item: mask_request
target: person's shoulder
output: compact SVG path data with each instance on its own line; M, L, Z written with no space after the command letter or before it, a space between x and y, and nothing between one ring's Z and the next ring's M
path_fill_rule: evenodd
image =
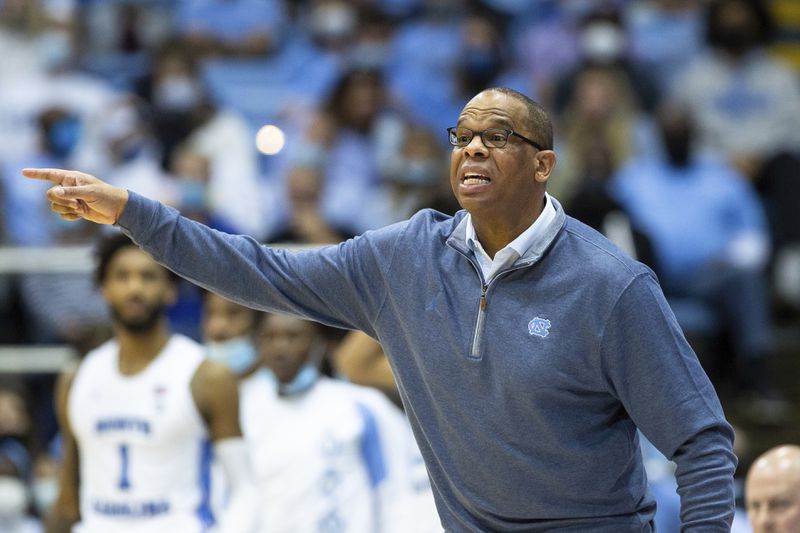
M170 339L170 349L175 349L181 351L185 351L193 353L205 354L205 349L203 345L189 337L179 333L173 333Z
M193 339L182 334L173 333L164 349L164 353L171 362L180 366L186 365L191 366L206 358L207 352L205 347L201 344Z
M634 278L643 274L653 274L650 268L633 258L601 233L576 219L567 215L564 230L564 237L569 243L570 263L580 265L582 274L589 279L601 277L608 280L615 279L625 284Z
M385 398L381 392L371 387L361 385L353 383L344 379L322 376L319 380L318 385L320 389L332 394L340 395L353 400L365 399L370 402L374 401L381 402L381 397Z
M93 349L87 352L76 368L78 372L97 363L98 362L114 356L118 352L119 346L118 342L115 338L111 338Z
M466 214L466 211L460 211L452 216L430 208L424 208L417 212L407 221L409 226L413 229L414 233L423 232L442 235L448 237L453 231Z
M196 402L201 409L213 398L235 397L238 398L239 392L239 387L236 378L229 368L220 362L208 359L203 359L194 371L191 380L191 390Z
M464 215L465 211L460 211L453 216L445 214L433 209L426 208L417 212L408 219L378 229L365 232L362 237L372 240L391 238L409 239L417 241L422 237L439 237L444 241L451 234Z

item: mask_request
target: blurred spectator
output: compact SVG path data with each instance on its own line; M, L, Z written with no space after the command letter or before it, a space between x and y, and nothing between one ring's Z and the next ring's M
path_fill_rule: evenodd
M456 74L456 92L457 102L468 98L486 88L497 85L494 81L504 69L507 52L496 25L487 16L476 16L472 15L463 21L461 31L461 47ZM531 95L530 87L511 87Z
M363 221L354 207L378 185L385 170L384 164L398 151L402 136L403 121L389 107L386 100L387 95L382 76L375 70L352 70L343 75L324 107L325 115L313 123L300 149L309 153L307 157L317 162L324 161L325 178L322 196L324 217L334 227L351 228L359 233L372 228Z
M19 171L25 167L43 165L52 166L71 165L73 155L82 135L81 123L75 114L62 107L52 107L44 110L38 117L39 149L32 154L4 162L1 170L3 217L9 241L13 245L34 246L77 245L88 243L98 230L90 224L71 224L54 215L41 212L46 208L32 192L42 194L48 187L45 182L27 183L18 179ZM69 341L78 344L93 336L98 326L107 322L105 309L87 274L64 273L60 274L22 274L19 279L19 294L26 321L26 329L34 342L58 342Z
M338 243L355 235L355 230L344 227L340 227L328 222L322 211L322 192L324 188L324 172L320 167L312 164L299 164L291 168L287 177L287 186L289 219L285 229L269 237L271 242L317 244L329 244Z
M211 209L230 224L237 231L261 237L265 231L265 216L262 206L257 155L252 132L244 119L234 111L216 106L210 99L192 49L182 42L174 41L165 44L156 52L152 77L143 81L140 92L152 106L155 135L162 148L160 158L165 167L177 145L182 144L208 159L210 166L208 189Z
M565 210L572 216L602 233L632 257L648 265L654 265L652 245L649 238L631 223L629 215L621 204L614 198L609 189L609 182L616 171L616 166L612 161L611 151L604 139L600 136L589 140L581 146L582 153L572 155L578 159L574 163L578 180L574 193L569 199Z
M395 27L391 20L376 9L362 9L360 13L359 22L351 47L348 53L348 65L356 68L384 70L389 60L390 49Z
M265 55L279 44L282 36L282 27L286 25L286 21L283 0L179 0L176 15L176 21L179 34L184 35L195 50L202 56L248 57Z
M420 209L436 205L440 196L445 194L452 199L452 193L449 188L448 159L440 143L440 136L423 126L409 125L405 130L400 151L394 155L387 165L383 183L367 201L363 208L363 214L367 221L364 225L374 227L381 227L409 218ZM443 191L445 183L448 190Z
M106 164L109 181L118 186L135 190L141 190L145 194L151 194L161 202L172 203L174 193L159 162L160 146L153 132L152 117L141 100L133 96L125 95L116 100L106 111L102 127L102 135L105 145Z
M766 45L771 42L773 25L765 4L757 0L714 0L707 8L707 39L711 49L689 67L676 85L676 93L692 110L698 122L699 140L704 147L720 151L734 162L739 169L754 182L767 210L771 239L775 248L776 286L781 291L786 273L795 269L800 273L800 254L791 250L800 243L800 226L797 222L797 207L800 203L800 158L800 87L796 74L769 54ZM788 300L794 299L791 291L782 290L783 296Z
M421 16L410 19L397 30L392 43L391 58L386 71L387 80L393 97L397 103L414 121L428 126L436 131L443 131L449 124L450 117L455 116L463 102L458 99L455 83L454 69L461 62L462 48L462 21L465 13L464 0L427 0L424 4Z
M9 242L18 245L30 246L52 244L56 238L56 234L63 225L58 217L45 214L47 208L40 202L41 196L49 187L46 183L27 183L17 178L22 168L35 166L58 167L70 167L72 163L71 157L80 141L82 131L80 119L67 109L62 107L50 107L43 110L36 118L38 137L37 149L29 154L23 152L16 157L3 161L0 176L2 187L3 222Z
M784 445L770 449L756 460L747 473L746 493L747 509L754 533L797 533L800 529L800 447L793 445Z
M707 39L710 50L691 64L675 85L676 95L691 108L698 122L699 141L704 148L716 149L738 160L743 158L750 161L738 161L748 175L754 176L760 165L751 158L766 159L785 150L796 151L800 146L800 89L795 74L768 54L765 45L770 41L772 24L764 3L757 0L713 0L707 8Z
M359 20L357 7L353 3L342 0L311 0L307 21L308 28L315 44L325 51L340 53L345 52L352 42Z
M649 112L654 109L660 97L660 90L650 73L632 60L621 10L612 3L599 3L597 8L587 14L580 22L577 35L580 54L580 61L573 69L560 79L556 85L553 104L556 111L562 112L567 103L574 100L573 93L576 89L576 78L589 67L600 67L615 71L631 89L636 106Z
M29 503L28 482L31 467L29 454L19 442L9 439L0 439L0 530L4 533L38 533L42 530L40 522L32 517L29 513Z
M178 147L172 154L169 170L174 193L173 205L185 216L197 220L218 230L233 233L237 231L233 226L226 221L224 215L218 214L210 196L210 162L207 157L187 147Z
M0 48L3 52L3 59L0 63L0 159L19 158L36 151L38 142L37 119L47 108L61 107L75 114L81 121L83 130L75 164L85 168L95 168L91 156L97 146L93 143L92 127L98 112L108 101L113 92L105 82L74 69L77 52L74 41L76 6L72 1L11 0L0 4Z
M744 387L764 402L775 397L768 384L766 358L771 349L772 327L763 268L768 255L768 241L764 214L756 195L745 179L723 162L696 150L692 114L688 109L668 105L661 108L658 117L664 150L661 156L639 156L630 161L613 179L612 189L616 198L630 214L634 224L651 239L655 253L655 265L667 298L683 297L699 300L712 309L715 317L730 332L739 379ZM786 406L778 401L763 405L760 415L779 417ZM691 331L693 324L683 321L683 327Z
M438 519L426 528L410 530L406 521L420 519L409 514L409 458L414 450L409 428L402 414L384 397L376 391L321 376L318 367L324 356L324 341L316 324L287 316L264 315L256 331L256 344L263 363L272 371L255 374L242 390L242 416L245 435L261 452L253 458L255 473L262 498L264 523L273 531L286 532L334 529L347 532L424 531L437 527Z
M553 108L553 95L557 81L563 77L576 66L580 58L580 53L577 36L577 26L580 18L585 16L588 4L584 2L559 2L555 0L539 0L537 4L538 9L528 11L538 15L528 22L513 38L514 53L521 68L531 75L537 91L539 101L547 108Z
M45 68L56 69L64 67L74 61L74 37L76 4L75 0L5 0L0 6L0 41L4 54L0 70L3 78L10 75L17 76L25 76Z
M640 113L628 79L616 69L602 66L585 66L575 75L572 96L562 116L558 142L561 148L559 165L555 169L555 175L548 185L549 192L568 205L576 191L582 186L582 172L587 166L584 158L591 155L591 148L601 144L607 151L609 168L612 172L636 152L640 146L646 146L646 141L641 141L647 126L647 118Z
M258 369L261 365L252 341L257 315L257 311L232 302L214 293L204 291L202 328L204 344L207 350L208 357L224 364L233 372L240 381L246 378Z
M150 50L174 32L173 12L175 8L172 2L129 0L118 0L111 2L90 0L79 2L79 30L76 43L80 51L81 63L83 67L116 81L129 81L135 76L141 74L142 68L147 66L146 60Z
M647 0L640 2L633 2L625 14L626 25L628 29L632 58L649 70L660 87L665 89L671 87L675 80L675 76L693 60L701 50L703 33L702 6L693 0Z

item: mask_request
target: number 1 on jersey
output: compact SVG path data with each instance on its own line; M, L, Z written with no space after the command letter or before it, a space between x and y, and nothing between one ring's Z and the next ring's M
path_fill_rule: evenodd
M127 444L120 444L119 448L121 463L121 472L118 486L120 490L127 490L130 488L129 471L129 449Z

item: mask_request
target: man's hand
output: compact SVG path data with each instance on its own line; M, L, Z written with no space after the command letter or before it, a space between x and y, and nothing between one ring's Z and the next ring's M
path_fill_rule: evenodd
M113 224L117 222L123 211L128 199L128 194L127 190L112 186L91 175L75 171L55 169L39 169L27 168L23 170L23 175L30 178L48 181L56 184L47 191L47 198L50 202L52 210L67 220L85 219L100 224Z

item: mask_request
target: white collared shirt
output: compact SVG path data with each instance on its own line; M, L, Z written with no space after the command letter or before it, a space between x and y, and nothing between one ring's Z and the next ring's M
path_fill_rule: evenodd
M492 260L479 241L471 220L471 215L467 214L466 239L477 259L486 284L488 284L497 273L503 269L514 264L517 260L524 255L533 244L555 220L556 212L552 201L547 193L545 193L545 205L541 213L527 229L511 242L496 253Z

